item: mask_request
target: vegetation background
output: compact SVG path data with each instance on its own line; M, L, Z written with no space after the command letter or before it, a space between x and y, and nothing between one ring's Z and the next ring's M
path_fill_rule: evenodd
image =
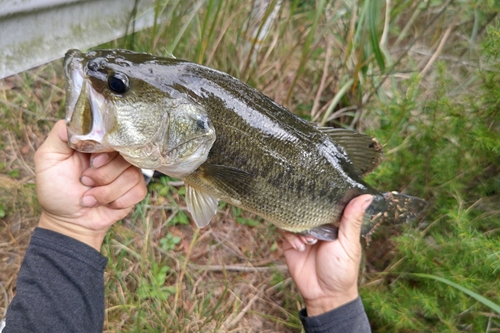
M414 225L380 231L365 252L359 288L374 332L500 332L500 43L499 2L494 0L308 0L270 1L262 19L256 21L251 14L252 3L233 0L157 0L154 11L168 15L166 22L103 46L127 48L186 59L225 71L258 89L303 118L328 126L353 128L373 135L384 145L385 162L366 180L378 189L400 191L425 198L431 204L425 219ZM285 268L277 230L259 217L223 203L208 229L192 229L184 201L184 190L181 182L164 176L150 184L148 196L130 216L113 227L101 251L110 258L106 273L106 332L301 332L297 311L302 307L301 299ZM40 211L34 188L33 155L56 120L64 117L65 94L60 61L0 81L0 317L15 293L15 278ZM255 38L258 32L266 32L265 19L275 15L266 38Z

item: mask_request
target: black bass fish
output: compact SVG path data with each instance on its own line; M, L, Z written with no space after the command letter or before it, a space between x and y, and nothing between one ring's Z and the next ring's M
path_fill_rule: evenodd
M320 128L298 117L263 94L225 73L186 61L123 50L99 50L83 53L77 50L69 50L64 61L65 75L68 83L66 117L70 147L83 152L102 152L117 151L130 163L140 168L156 170L185 181L187 208L198 228L207 225L216 213L218 201L222 200L257 214L284 230L325 240L337 239L338 225L345 206L355 197L364 194L374 194L374 199L365 215L362 233L368 235L381 223L401 223L416 219L427 206L424 200L393 192L381 193L367 185L360 177L376 168L381 159L381 145L370 137L347 129Z

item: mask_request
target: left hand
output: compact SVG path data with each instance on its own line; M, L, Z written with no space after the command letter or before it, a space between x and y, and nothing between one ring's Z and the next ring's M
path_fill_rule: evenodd
M146 194L146 188L141 171L127 162L116 152L95 154L80 153L68 147L66 126L64 121L58 121L45 141L35 154L36 181L38 198L43 210L38 227L49 229L77 239L99 250L105 235L111 225L128 214L134 205L143 199Z

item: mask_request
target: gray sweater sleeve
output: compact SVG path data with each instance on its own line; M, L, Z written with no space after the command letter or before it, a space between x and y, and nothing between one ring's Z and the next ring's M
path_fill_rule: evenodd
M103 273L108 259L91 247L74 239L46 229L36 228L32 237L21 267L16 287L16 294L7 311L6 320L6 326L1 333L24 332L102 332L104 320L104 286Z
M311 317L307 317L306 309L302 309L299 313L300 318L307 333L360 333L371 332L371 330L367 316L360 298L359 296L358 298L340 307L320 315Z

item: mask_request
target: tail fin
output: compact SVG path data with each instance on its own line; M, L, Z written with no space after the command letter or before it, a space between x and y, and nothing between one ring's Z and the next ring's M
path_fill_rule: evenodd
M363 220L362 231L361 233L368 244L371 236L378 226L382 225L395 225L412 222L423 215L428 205L428 203L422 199L398 193L399 192L387 192L380 195L376 195L366 212Z

